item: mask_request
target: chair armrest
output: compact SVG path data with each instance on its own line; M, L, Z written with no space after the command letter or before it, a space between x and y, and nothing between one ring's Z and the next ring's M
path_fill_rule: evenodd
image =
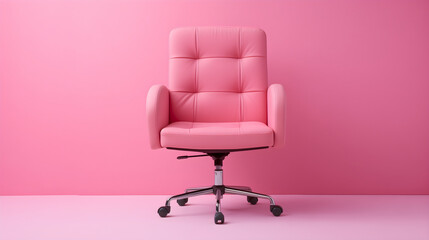
M146 106L146 110L148 130L150 147L153 149L162 148L160 144L160 131L169 124L169 91L166 86L160 85L153 85L149 90L147 95Z
M285 139L285 118L286 98L284 90L282 84L273 84L269 86L267 93L267 114L268 126L273 129L274 133L274 143L273 147L279 147L284 145Z

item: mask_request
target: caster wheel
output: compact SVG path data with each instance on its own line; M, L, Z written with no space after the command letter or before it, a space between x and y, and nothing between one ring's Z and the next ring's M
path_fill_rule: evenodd
M270 210L274 216L280 216L283 211L282 207L277 205L271 205L270 208Z
M185 199L178 199L177 201L178 205L183 206L185 206L188 201L188 198L183 198Z
M224 216L222 212L216 212L215 215L215 219L214 217L215 224L223 224L224 222Z
M247 200L248 202L253 205L256 205L258 201L258 198L256 197L249 197L248 195Z
M158 213L160 217L165 217L169 214L167 213L170 213L170 208L171 210L170 206L163 206L158 209Z

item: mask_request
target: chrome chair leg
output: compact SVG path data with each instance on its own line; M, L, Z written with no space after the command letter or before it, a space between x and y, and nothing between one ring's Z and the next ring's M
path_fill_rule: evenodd
M242 190L234 188L229 187L225 187L225 193L229 193L230 194L246 196L250 197L263 198L267 199L270 201L270 205L275 205L274 199L269 196L264 194L256 193L250 191Z
M181 194L175 195L169 198L166 202L165 206L170 206L170 201L177 199L181 199L198 196L202 195L211 194L213 193L213 189L211 188L203 188L205 189L201 189L190 192L188 192Z
M283 211L284 210L280 207L282 206L275 205L274 199L267 195L253 192L249 191L242 190L229 187L225 187L225 193L239 195L255 198L264 198L269 200L270 202L270 210L274 216L280 216Z
M207 187L199 187L189 188L185 190L186 193L189 192L195 191L203 189L211 188L211 185L210 187L206 186Z
M224 187L237 189L241 190L250 191L250 192L252 191L250 187L246 186L230 186L228 185Z
M220 199L217 199L216 202L216 212L221 212L221 204Z
M221 199L223 198L223 194L221 190L220 189L216 189L215 191L216 199L216 211L214 219L215 224L223 224L224 222L224 216L222 212L221 211Z

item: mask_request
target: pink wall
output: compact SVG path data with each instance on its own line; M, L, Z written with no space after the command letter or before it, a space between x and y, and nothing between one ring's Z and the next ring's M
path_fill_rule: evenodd
M246 1L150 1L42 0L30 1L0 0L0 194L164 194L178 192L191 185L211 185L213 180L211 160L202 158L179 161L174 158L182 152L149 150L145 119L145 96L151 84L167 84L168 52L168 34L173 27L200 25L241 25L261 27L268 34L269 83L283 83L287 92L287 147L283 149L258 151L232 154L225 163L225 182L253 186L255 190L269 193L328 194L429 194L429 1L389 0L362 1L358 0Z

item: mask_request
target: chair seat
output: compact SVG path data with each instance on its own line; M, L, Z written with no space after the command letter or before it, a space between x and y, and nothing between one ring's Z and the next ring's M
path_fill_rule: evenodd
M274 134L272 129L262 122L214 122L186 122L182 121L172 123L161 130L160 136L161 146L166 147L190 149L209 149L213 150L218 149L239 149L260 147L273 146L274 142Z

